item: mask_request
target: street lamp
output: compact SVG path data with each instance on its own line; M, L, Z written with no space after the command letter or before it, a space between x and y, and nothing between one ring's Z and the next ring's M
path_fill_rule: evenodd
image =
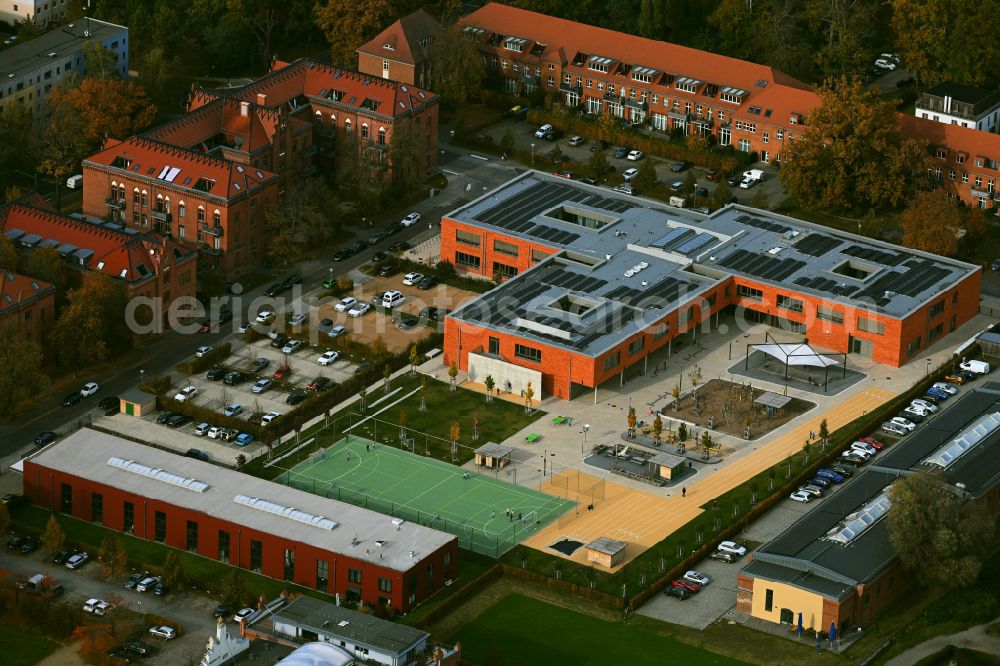
M328 268L330 277L329 277L331 288L330 286L331 290L333 286L333 277L334 271L333 267Z
M144 369L139 369L140 375L140 387L139 385L140 390L144 390L144 373L145 373Z
M932 362L932 359L928 358L926 360L926 372L925 376L929 376Z
M533 167L534 165L534 154L535 144L533 141L530 145L531 149L531 163Z
M582 453L586 451L587 439L587 434L590 428L590 424L583 424L582 431L584 436L583 441L583 449Z

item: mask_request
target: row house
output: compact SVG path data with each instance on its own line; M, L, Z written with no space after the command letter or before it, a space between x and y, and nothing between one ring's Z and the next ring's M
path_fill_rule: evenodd
M375 37L357 49L358 59L358 71L392 81L427 88L431 85L429 54L430 47L437 35L443 31L441 24L422 8L394 22Z
M487 70L505 92L529 94L538 90L559 95L563 104L597 115L607 113L635 125L647 125L662 132L711 137L720 145L732 145L737 151L758 153L762 162L780 163L784 141L791 141L819 99L809 86L773 68L655 40L647 39L491 2L460 20L464 37L477 43Z
M35 278L10 271L0 269L0 331L12 324L17 329L20 335L26 336L37 342L41 342L43 335L55 323L55 288L52 284Z
M929 158L927 175L934 186L945 190L950 198L978 208L1000 213L1000 135L954 124L947 124L927 119L900 114L900 121L905 132L927 143Z
M162 298L164 302L183 297L195 296L197 254L172 240L168 235L149 230L142 231L111 222L92 221L58 213L37 195L30 195L0 208L0 232L13 241L22 253L48 247L58 252L70 267L81 272L97 272L125 285L129 297Z
M83 161L84 188L83 210L86 215L127 226L130 231L153 231L201 254L203 268L222 271L228 275L261 262L266 254L269 235L262 210L278 197L279 177L274 173L137 135L122 142L109 140L104 150Z

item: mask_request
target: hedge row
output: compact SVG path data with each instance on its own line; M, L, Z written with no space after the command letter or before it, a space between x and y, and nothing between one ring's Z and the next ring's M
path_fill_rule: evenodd
M187 361L182 362L176 365L176 370L182 374L189 376L203 372L225 360L231 353L231 343L227 342L214 348L207 354L201 357L195 357Z
M188 416L196 423L208 422L212 425L233 429L250 434L257 440L268 442L268 437L274 437L271 428L266 428L248 421L244 418L231 417L188 401L182 402L174 400L172 395L168 391L157 395L157 408ZM245 410L249 407L244 405Z

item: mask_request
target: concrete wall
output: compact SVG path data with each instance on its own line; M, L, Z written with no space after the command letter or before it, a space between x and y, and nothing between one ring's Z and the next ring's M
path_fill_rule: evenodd
M510 382L510 392L516 395L521 393L530 382L535 391L534 400L542 399L540 388L543 384L542 373L537 370L524 367L485 355L470 352L468 356L467 371L470 380L482 384L486 376L491 375L495 381L496 391L507 392L507 382Z

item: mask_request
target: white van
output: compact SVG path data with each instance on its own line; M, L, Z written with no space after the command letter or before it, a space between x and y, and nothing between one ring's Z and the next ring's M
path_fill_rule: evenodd
M401 304L405 301L405 296L400 292L396 290L387 291L383 296L382 306L387 309L391 309Z
M66 181L66 187L71 189L75 189L82 186L83 178L84 177L80 174L69 177Z
M668 202L670 206L681 208L686 208L686 199L683 197L671 196Z
M977 360L969 360L964 362L960 363L960 368L980 375L984 375L990 373L990 365L985 362Z
M763 182L764 178L764 172L759 169L752 169L743 173L743 178L740 184L741 189L748 189L760 182Z

